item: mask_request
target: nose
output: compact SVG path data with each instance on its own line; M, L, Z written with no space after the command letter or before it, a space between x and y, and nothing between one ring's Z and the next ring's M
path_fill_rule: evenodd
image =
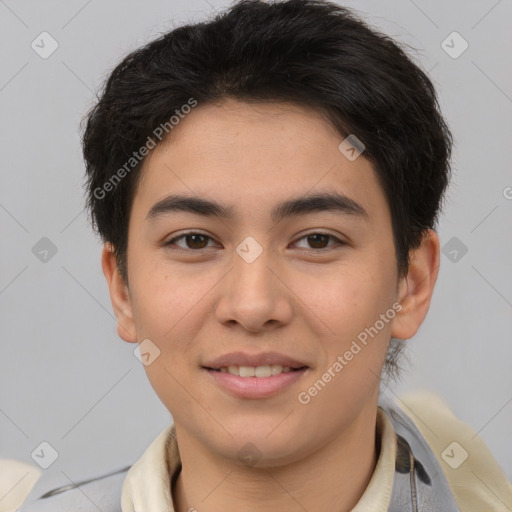
M245 257L243 252L234 254L232 268L219 285L220 300L217 302L216 315L217 320L224 324L238 324L246 330L255 333L272 329L282 326L290 322L293 312L291 300L294 295L285 284L286 279L278 263L272 259L270 250L264 250L254 259Z

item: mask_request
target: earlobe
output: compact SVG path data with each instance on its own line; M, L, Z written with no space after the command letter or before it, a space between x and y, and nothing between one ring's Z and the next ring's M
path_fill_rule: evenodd
M428 229L422 240L421 245L410 253L410 262L407 275L400 282L398 299L402 307L401 311L394 317L391 333L392 337L403 340L412 338L416 333L427 315L438 274L440 259L440 247L439 238L436 232Z
M119 271L115 254L110 244L106 243L103 248L101 261L103 272L108 284L111 301L117 320L117 331L119 336L126 342L134 343L138 342L133 317L132 305L127 286Z

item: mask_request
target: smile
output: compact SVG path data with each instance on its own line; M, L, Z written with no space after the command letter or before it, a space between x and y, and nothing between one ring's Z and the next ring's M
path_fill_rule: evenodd
M299 370L301 368L294 368L275 364L277 365L267 365L254 367L250 366L241 366L231 365L226 367L222 367L218 369L213 369L211 370L227 373L245 378L250 377L264 378Z
M269 398L275 396L289 388L304 376L310 369L305 366L298 368L291 368L287 366L275 365L253 367L243 366L236 366L222 367L218 369L207 368L203 368L214 385L226 393L237 398L252 399L260 399Z

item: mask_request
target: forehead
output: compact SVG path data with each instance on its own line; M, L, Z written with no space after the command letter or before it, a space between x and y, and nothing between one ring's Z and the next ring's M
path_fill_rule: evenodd
M286 103L266 103L250 104L230 99L219 105L206 104L197 106L175 126L168 138L151 152L145 160L134 204L146 216L157 201L164 199L170 193L216 199L230 208L231 217L236 220L237 214L250 214L250 208L256 205L269 204L269 215L275 214L275 204L289 198L317 192L331 192L341 194L363 206L370 216L388 214L387 203L371 163L362 156L352 160L338 148L345 138L320 113L308 108Z

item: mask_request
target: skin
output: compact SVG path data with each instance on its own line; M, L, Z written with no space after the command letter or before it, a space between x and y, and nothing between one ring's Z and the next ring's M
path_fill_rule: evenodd
M121 338L133 344L149 338L162 353L145 369L151 385L174 419L183 468L172 492L176 511L270 510L347 511L356 505L372 476L378 456L375 445L377 404L380 376L391 336L406 340L414 335L426 316L437 276L439 263L439 239L434 231L428 231L420 247L412 253L408 275L398 279L390 211L372 165L362 155L352 162L337 149L343 138L317 111L286 103L247 104L229 98L221 105L198 105L174 130L170 140L154 149L146 159L130 217L127 258L129 287L120 276L112 248L106 243L101 258ZM310 367L295 384L265 400L234 398L216 386L200 366L207 360L237 350L255 353L272 350L295 357ZM336 190L363 205L369 218L323 211L272 222L269 210L278 202L307 193ZM311 387L361 333L397 302L403 308L306 406L298 402L297 394ZM218 200L234 208L237 218L229 221L176 211L148 221L147 212L157 202L172 192ZM250 264L238 255L235 248L249 235L257 241L264 252ZM245 466L236 455L247 442L255 444L261 457L254 466ZM189 229L211 238L196 240L181 238L172 247L164 245ZM308 240L307 235L321 232L346 242L338 247L334 239Z

